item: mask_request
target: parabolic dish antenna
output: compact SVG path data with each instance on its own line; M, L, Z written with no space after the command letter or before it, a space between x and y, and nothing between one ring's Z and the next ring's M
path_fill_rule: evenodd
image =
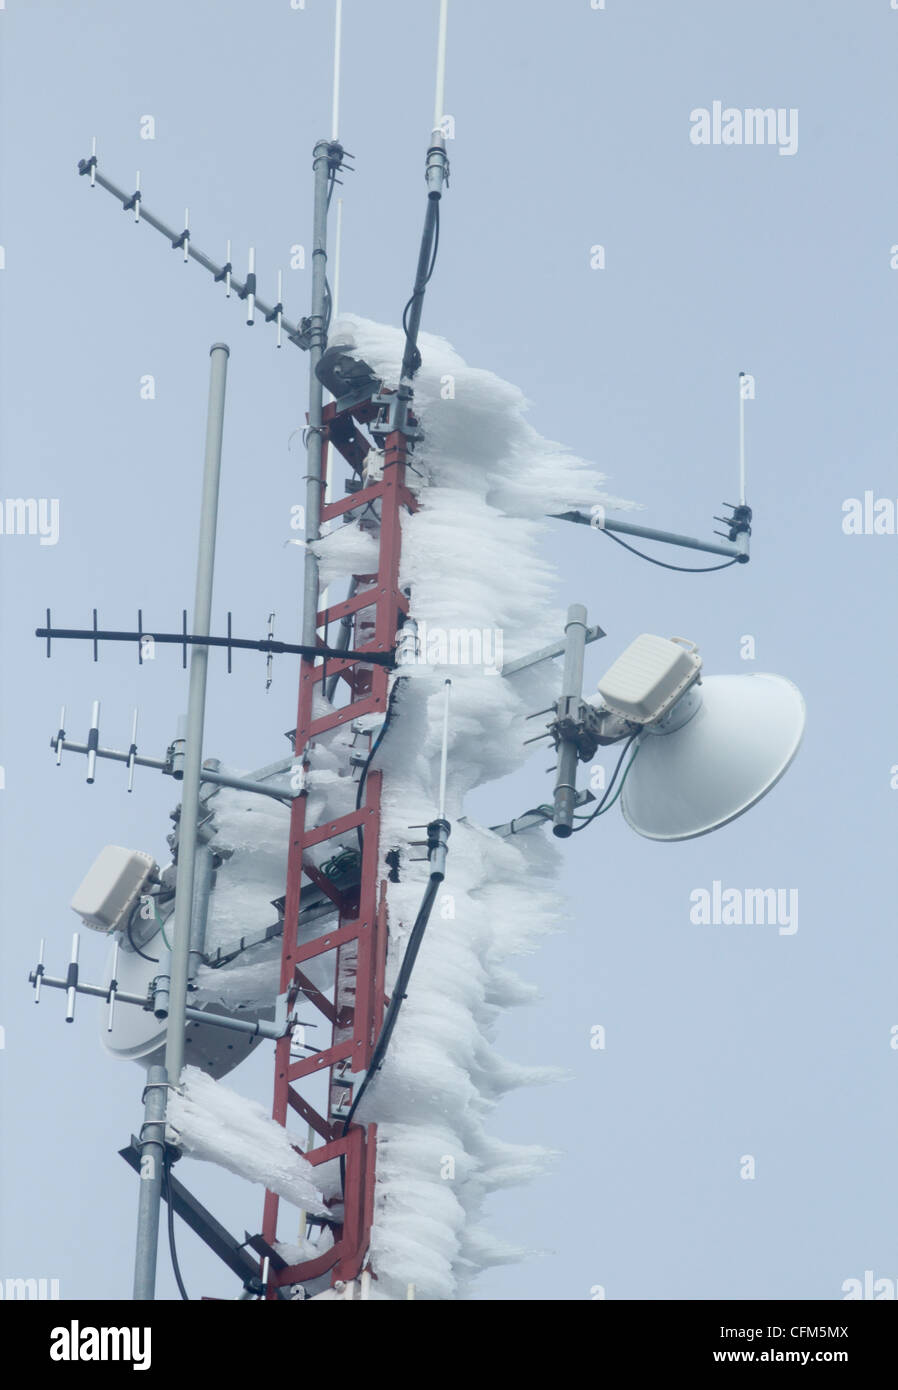
M112 1033L106 1032L106 1010L101 1010L101 1038L106 1049L117 1058L134 1060L146 1067L164 1064L167 1022L156 1018L153 1013L121 1002L116 1008ZM200 1068L217 1080L226 1075L252 1052L262 1039L258 1036L234 1032L196 1021L188 1021L185 1034L185 1062ZM119 953L115 972L121 993L146 994L160 966L123 947ZM206 1004L203 1011L227 1015L229 1011L213 1004ZM159 942L158 935L144 950L149 954L156 954ZM242 1017L273 1016L273 1009L258 1015L243 1013ZM109 984L112 949L104 983Z
M778 781L797 754L805 726L805 703L795 684L777 674L751 674L706 676L657 725L647 727L639 739L638 754L620 798L624 819L637 833L655 840L675 841L704 835L730 822L755 805ZM683 722L690 701L695 705L692 714Z

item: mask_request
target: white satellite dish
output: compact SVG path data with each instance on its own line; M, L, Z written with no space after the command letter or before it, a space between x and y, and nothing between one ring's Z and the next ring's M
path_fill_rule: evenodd
M121 1003L116 1008L112 1033L106 1031L106 1010L101 1013L100 1026L103 1045L115 1058L135 1060L146 1068L164 1064L167 1022L156 1018L152 1012ZM263 1041L261 1037L240 1033L192 1020L187 1023L185 1033L185 1061L200 1068L217 1080L228 1074ZM115 967L120 992L145 995L159 967L122 943ZM158 955L159 935L142 947L146 954ZM203 1006L206 1012L227 1015L230 1011L213 1004ZM108 987L112 962L111 951L104 982ZM274 1015L272 1009L263 1016Z
M699 685L693 685L656 724L647 726L639 737L638 754L624 786L620 804L627 823L641 835L656 840L675 841L704 835L732 821L758 802L778 781L797 754L805 724L805 703L795 684L775 674L752 674L705 676Z

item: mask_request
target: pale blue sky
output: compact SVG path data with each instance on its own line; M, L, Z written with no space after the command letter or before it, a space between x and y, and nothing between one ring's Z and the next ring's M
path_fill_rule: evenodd
M611 1298L831 1298L866 1269L898 1279L896 1227L894 824L895 537L842 535L844 498L897 495L895 405L895 69L898 17L886 0L632 2L452 0L447 105L457 122L440 257L424 318L470 361L522 385L537 429L605 467L613 489L645 503L647 524L706 534L722 500L736 500L736 373L753 372L759 393L748 409L749 495L756 517L752 564L712 576L674 575L644 564L583 527L550 529L545 546L559 568L558 602L583 601L609 637L590 652L587 683L641 630L697 640L709 671L775 670L796 680L809 704L806 742L789 776L755 812L713 836L677 846L641 841L613 814L564 847L567 929L522 966L544 999L504 1023L500 1043L511 1057L567 1067L571 1082L512 1096L495 1115L496 1134L564 1151L555 1176L491 1201L492 1228L548 1253L482 1279L483 1299L586 1299L599 1283ZM104 737L125 742L137 700L146 751L164 750L187 696L175 653L139 670L133 653L62 646L49 664L31 633L49 603L61 623L86 625L92 605L110 625L172 624L190 600L210 343L232 344L216 608L252 633L274 607L286 625L299 592L298 551L284 548L291 504L302 499L302 457L286 447L305 410L305 356L242 326L239 307L74 172L97 134L101 167L124 186L139 167L148 207L175 224L188 203L197 244L216 258L254 243L263 296L294 242L309 243L312 143L330 131L331 0L128 4L10 0L0 18L2 49L1 495L60 498L60 543L0 536L2 577L3 1055L2 1277L59 1277L63 1297L128 1297L137 1189L117 1150L139 1124L140 1071L104 1057L91 1004L67 1027L58 994L34 1010L25 980L43 934L60 970L75 921L66 904L98 849L109 841L162 852L176 790L150 773L127 798L123 774L106 766L91 789L74 757L57 770L46 744L65 701L71 728L86 730L91 699L102 698ZM431 107L436 0L346 0L342 138L358 164L346 183L342 307L396 322L411 286L423 207L422 165ZM266 698L263 662L242 658L230 679L213 659L206 752L260 766L285 751L296 682L287 664ZM692 926L689 893L713 882L799 891L799 932ZM713 104L798 108L798 152L690 144L690 111ZM262 1193L187 1161L178 1170L232 1230L258 1229ZM501 821L549 795L540 753L519 774L482 792L472 811ZM190 1294L233 1295L234 1281L184 1232L180 1244ZM272 1066L260 1050L233 1083L268 1100ZM287 272L287 311L306 311L309 273ZM103 942L84 941L85 974L100 973ZM755 666L739 660L742 635L756 637ZM142 374L156 375L156 401L139 400ZM607 270L590 270L589 247L606 246ZM139 140L139 117L155 116L156 141ZM608 1030L604 1053L588 1045L594 1023ZM756 1157L756 1179L739 1179L743 1154ZM164 1250L159 1294L175 1295Z

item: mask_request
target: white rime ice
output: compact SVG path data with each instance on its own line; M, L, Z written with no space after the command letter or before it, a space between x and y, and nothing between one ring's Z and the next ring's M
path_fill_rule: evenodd
M199 1068L188 1066L183 1070L181 1088L169 1093L167 1123L174 1131L178 1146L195 1158L212 1160L247 1180L264 1185L298 1207L317 1214L325 1214L326 1210L313 1167L293 1149L286 1130L272 1119L261 1104L242 1097L225 1085L214 1081Z
M548 662L503 679L495 667L558 639L565 624L553 570L538 552L549 514L600 503L609 508L634 505L605 493L602 474L532 429L521 392L491 373L468 367L445 340L424 334L420 341L423 364L415 379L415 408L426 436L414 451L408 482L420 509L403 520L401 583L410 588L410 614L419 627L418 654L399 667L393 719L376 758L384 774L381 853L400 850L400 882L389 884L388 990L393 984L428 879L417 829L435 817L446 678L452 681L446 812L451 824L448 866L385 1063L366 1093L358 1118L377 1122L377 1185L370 1257L378 1296L404 1298L411 1282L419 1299L464 1299L477 1272L527 1253L493 1238L483 1226L483 1203L489 1192L539 1176L553 1159L549 1149L502 1142L492 1111L505 1092L553 1078L545 1069L518 1065L496 1052L494 1037L503 1009L531 1002L535 991L515 975L510 959L533 951L559 923L555 846L541 829L504 839L462 817L470 789L516 770L528 754L523 741L535 731L524 716L549 706L558 695L560 662ZM221 871L210 920L209 946L227 945L247 929L272 921L269 901L284 891L286 812L275 802L249 813L250 798L228 794L226 840L243 844ZM404 341L401 331L348 315L337 323L331 336L395 387ZM314 749L308 824L351 808L354 789L339 747L345 731ZM325 583L376 568L371 536L355 521L336 525L315 546ZM208 996L253 1003L276 989L276 961L240 963L202 978ZM533 805L551 795L541 764L533 778ZM507 820L528 808L509 804Z

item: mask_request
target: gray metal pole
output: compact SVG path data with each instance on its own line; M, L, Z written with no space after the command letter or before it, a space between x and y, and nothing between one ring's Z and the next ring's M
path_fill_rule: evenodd
M193 900L208 656L207 647L196 645L191 648L187 726L180 824L169 1008L164 1068L151 1068L146 1095L144 1141L141 1148L141 1174L135 1266L134 1299L151 1300L155 1297L155 1277L161 1195L167 1084L178 1084L183 1064L185 1042L187 985ZM216 537L228 346L216 343L212 348L194 617L196 634L207 636L210 631L212 586Z
M569 606L565 634L566 642L561 695L558 705L558 718L576 720L581 699L587 627L587 610L582 604ZM557 837L571 836L573 817L577 799L576 776L578 753L576 741L570 737L560 741L554 799L553 832Z
M618 532L709 553L733 557L740 557L747 554L747 546L734 542L715 543L657 529L645 527L616 520L607 520L603 523L604 529L614 532Z
M326 325L325 320L327 249L327 204L331 143L321 139L314 147L314 215L312 269L312 300L310 321L309 376L309 421L307 429L307 463L305 525L306 541L319 539L322 496L323 445L322 425L323 405L323 385L315 373L326 344ZM319 590L318 561L308 546L305 555L302 643L315 646Z
M749 535L743 532L733 542L725 541L721 543L707 541L668 531L605 518L599 523L589 514L577 510L559 514L548 514L554 519L563 519L590 526L594 529L615 532L709 553L738 559L743 564L749 559Z
M164 1067L154 1066L149 1069L144 1097L145 1117L141 1132L139 1202L133 1295L134 1300L151 1301L155 1296L155 1282L164 1157L165 1116L167 1095L167 1074Z
M187 984L201 782L202 752L209 648L195 644L191 651L185 759L178 844L178 860L172 950L171 998L166 1041L165 1065L170 1081L177 1086L184 1061ZM194 615L195 634L206 637L210 633L212 589L217 523L228 347L217 343L211 349L211 367Z

